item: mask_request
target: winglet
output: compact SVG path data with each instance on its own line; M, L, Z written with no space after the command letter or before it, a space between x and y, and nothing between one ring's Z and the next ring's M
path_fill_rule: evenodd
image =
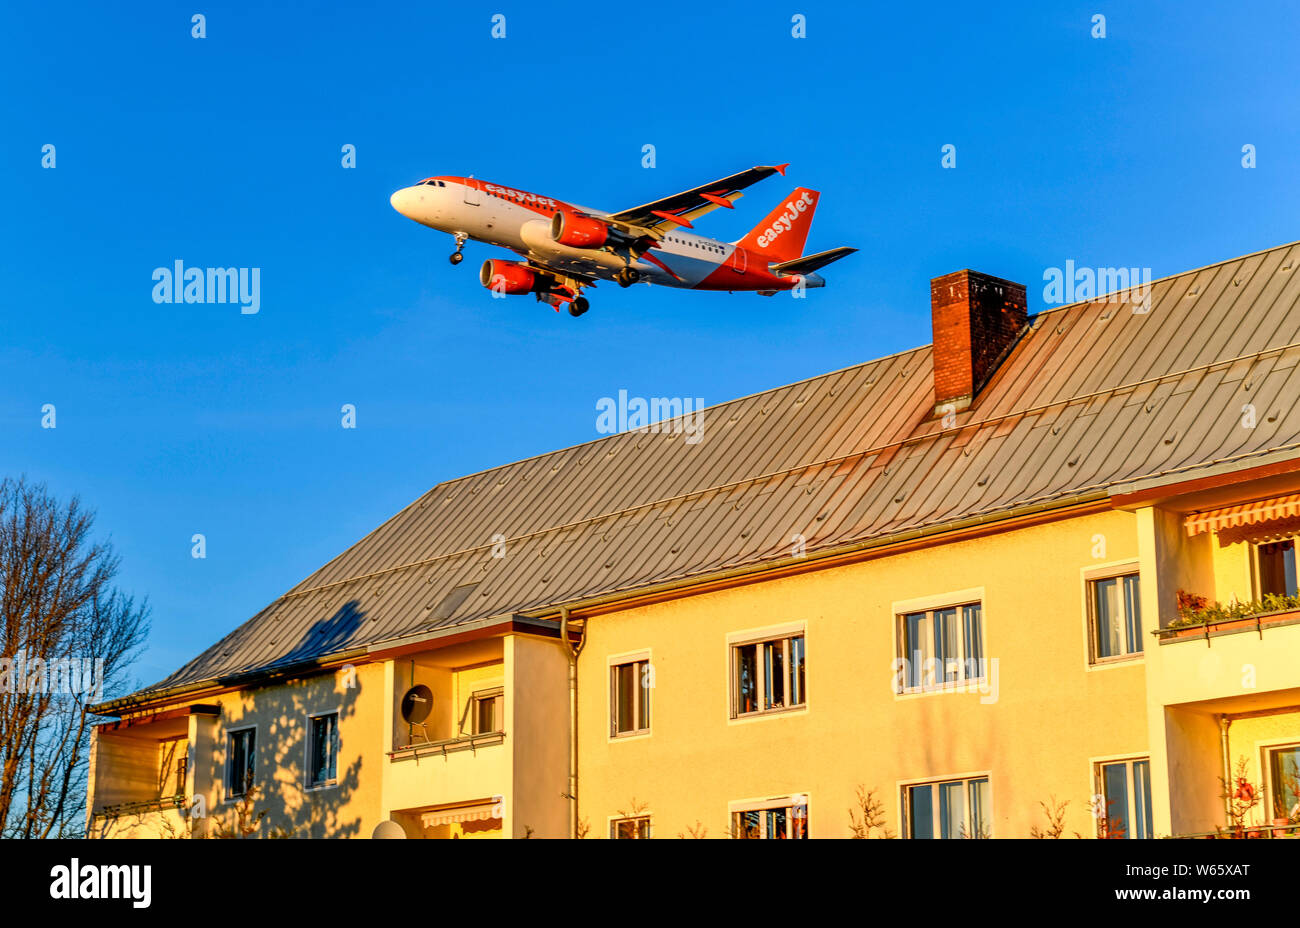
M789 167L789 163L778 165L774 167L776 171L783 176L786 174L785 169Z

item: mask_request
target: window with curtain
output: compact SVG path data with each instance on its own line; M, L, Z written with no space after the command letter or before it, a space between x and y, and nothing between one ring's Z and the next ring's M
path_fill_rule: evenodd
M806 704L806 671L805 640L802 633L732 646L732 717L799 707Z
M252 785L255 767L255 729L249 728L227 733L226 771L226 795L230 798L243 797Z
M648 658L614 664L611 668L611 735L641 734L650 731L651 688L650 666Z
M1137 573L1089 580L1090 620L1092 627L1093 662L1133 657L1143 654L1141 627L1139 577Z
M797 796L787 799L775 800L732 812L732 836L738 839L806 839L808 835L808 811L806 797Z
M1263 544L1257 547L1259 587L1261 597L1271 594L1285 596L1297 595L1297 574L1294 538Z
M1142 839L1151 837L1151 825L1152 807L1149 758L1100 763L1096 766L1097 794L1097 807L1094 811L1098 824L1099 838L1131 838Z
M650 816L635 816L611 821L610 834L610 839L648 839L650 835Z
M502 686L475 692L470 696L470 704L472 724L471 733L475 735L499 732L504 729L504 691Z
M982 627L982 606L979 602L905 614L899 617L899 657L902 661L901 692L922 692L958 684L975 683L986 676Z
M329 785L335 781L337 774L337 758L339 746L338 713L332 713L310 717L309 730L309 755L308 786Z
M1295 821L1300 820L1300 744L1268 750L1269 787L1274 817L1283 817Z
M902 798L905 811L905 837L917 839L989 838L992 831L989 777L976 777L917 784L904 787Z

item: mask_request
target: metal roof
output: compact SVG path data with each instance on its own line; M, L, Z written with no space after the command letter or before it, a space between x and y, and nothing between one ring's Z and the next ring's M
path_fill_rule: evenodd
M950 429L934 418L930 345L705 409L702 439L693 445L674 433L626 432L439 484L169 677L136 696L202 681L262 671L423 631L706 575L789 556L794 535L804 535L808 553L1029 505L1064 500L1121 483L1300 446L1300 311L1300 244L1290 244L1153 282L1145 314L1105 297L1039 313L974 403ZM1255 428L1242 427L1242 407L1249 402L1258 410ZM493 557L494 536L504 536L504 557Z

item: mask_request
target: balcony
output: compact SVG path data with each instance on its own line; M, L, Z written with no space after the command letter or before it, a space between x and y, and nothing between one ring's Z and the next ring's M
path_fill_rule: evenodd
M392 728L384 774L385 803L410 836L444 837L497 836L502 822L482 811L501 803L509 788L512 760L506 728L506 654L502 638L491 638L404 655L392 663Z
M1300 609L1187 626L1162 628L1158 632L1158 661L1151 662L1153 693L1164 706L1218 700L1259 699L1267 694L1296 689L1300 684L1296 671L1296 655L1300 653Z
M188 725L185 717L169 714L96 726L93 745L91 780L93 795L87 834L92 837L160 837L181 836L185 833L189 759Z

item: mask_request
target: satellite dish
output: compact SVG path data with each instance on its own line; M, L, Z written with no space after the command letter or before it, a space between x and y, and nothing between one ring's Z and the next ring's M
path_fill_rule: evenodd
M401 704L401 716L408 724L420 725L428 718L432 709L432 693L428 686L421 684L413 685L404 695Z
M404 829L401 824L391 819L387 819L379 823L374 829L372 835L372 839L405 839L407 836Z

